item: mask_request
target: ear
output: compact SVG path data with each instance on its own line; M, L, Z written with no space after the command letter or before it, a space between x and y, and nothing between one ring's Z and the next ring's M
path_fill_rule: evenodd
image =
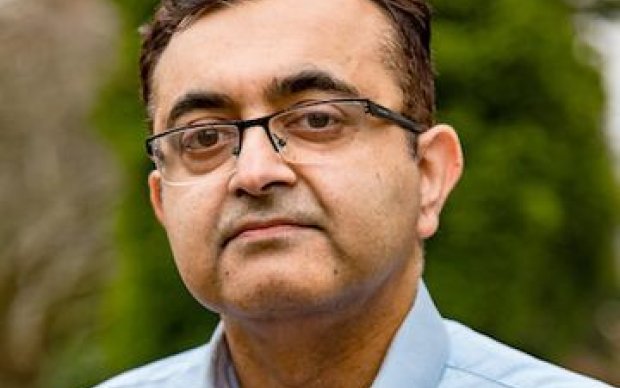
M444 204L448 196L458 181L462 172L463 164L463 158L460 143L457 135L453 128L447 125L438 125L418 136L418 163L420 175L420 212L417 227L419 237L425 239L431 237L437 230L439 223L439 217Z
M150 201L155 214L159 222L165 227L165 215L163 207L162 195L162 179L160 173L156 170L152 170L148 177L148 183L150 195Z

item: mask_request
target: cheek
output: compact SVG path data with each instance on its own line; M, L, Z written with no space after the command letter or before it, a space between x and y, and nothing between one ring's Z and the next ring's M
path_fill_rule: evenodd
M323 187L322 197L333 221L333 233L342 250L359 262L365 259L364 266L376 266L381 262L380 257L390 261L395 256L408 257L414 253L416 237L416 226L418 201L417 188L417 170L407 153L402 159L395 159L393 155L383 155L375 153L372 159L360 160L348 170L344 169L332 170L327 181L332 183Z
M216 297L216 281L217 267L215 258L217 253L217 237L215 225L217 224L219 204L218 197L215 192L202 189L198 186L168 188L164 194L163 203L166 216L166 230L177 268L186 286L196 299L205 304Z

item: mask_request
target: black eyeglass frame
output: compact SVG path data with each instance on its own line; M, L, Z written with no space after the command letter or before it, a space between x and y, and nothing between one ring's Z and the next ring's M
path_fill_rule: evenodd
M269 123L272 118L287 112L303 107L310 107L327 103L360 103L364 105L366 113L378 118L384 119L392 122L415 135L422 134L425 130L423 125L399 113L393 111L368 99L358 98L345 98L341 99L334 99L314 101L306 104L292 106L287 108L265 116L257 118L244 120L233 120L214 123L211 125L218 126L235 126L239 132L239 145L236 153L240 152L243 137L245 130L252 127L259 126L263 128L276 152L280 151L269 128ZM147 155L151 158L155 157L152 142L155 140L173 133L181 132L190 129L203 127L209 124L202 123L182 126L170 129L161 133L149 136L145 141Z

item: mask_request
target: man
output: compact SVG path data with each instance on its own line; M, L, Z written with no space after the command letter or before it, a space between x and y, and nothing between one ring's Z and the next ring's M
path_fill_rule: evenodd
M106 387L598 387L602 384L550 365L499 344L456 323L442 320L422 282L424 240L436 232L442 205L461 174L462 156L456 132L448 125L433 125L433 81L429 55L429 8L422 0L243 0L165 0L145 34L141 64L143 88L153 132L146 145L157 168L149 178L152 205L169 238L178 269L188 289L202 305L220 314L222 322L207 345L139 369L102 384Z

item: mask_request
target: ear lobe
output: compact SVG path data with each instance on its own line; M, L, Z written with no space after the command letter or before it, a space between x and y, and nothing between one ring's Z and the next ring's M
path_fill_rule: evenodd
M150 201L156 217L161 224L165 227L165 216L163 207L162 196L162 180L159 171L155 170L149 174L148 179L149 192L150 196Z
M420 212L417 226L419 237L425 239L431 237L437 230L439 223L439 215L448 196L458 181L462 172L463 164L463 158L460 143L457 135L453 128L447 125L438 125L418 136L418 153L420 177Z

